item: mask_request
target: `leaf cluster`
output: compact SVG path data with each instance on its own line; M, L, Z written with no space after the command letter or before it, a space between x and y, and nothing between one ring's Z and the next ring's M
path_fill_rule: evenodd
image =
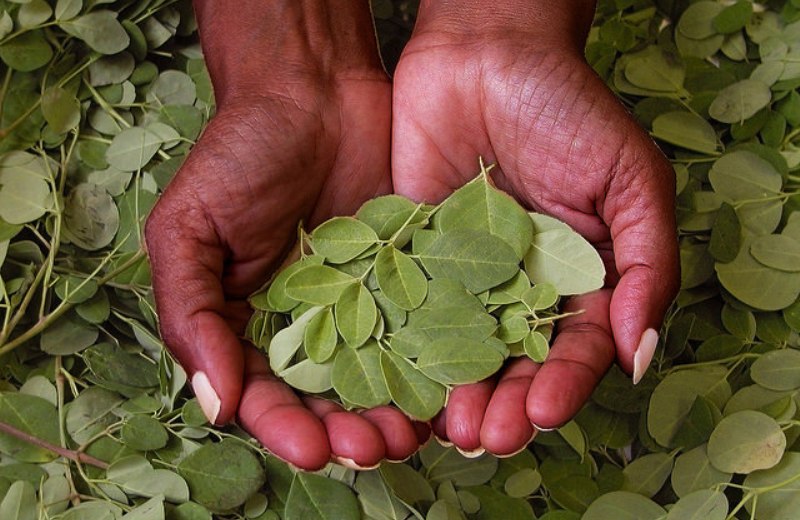
M605 271L600 257L588 242L566 225L550 217L526 212L515 200L492 186L486 168L480 174L437 206L420 205L398 195L387 195L366 202L353 217L335 217L319 225L309 235L302 231L301 257L276 275L270 284L250 298L256 312L248 327L248 338L267 352L272 370L297 390L337 397L348 408L370 408L393 403L414 419L429 420L441 410L452 385L472 383L497 373L507 358L526 355L541 363L546 356L554 322L561 317L556 308L560 296L584 293L602 287Z

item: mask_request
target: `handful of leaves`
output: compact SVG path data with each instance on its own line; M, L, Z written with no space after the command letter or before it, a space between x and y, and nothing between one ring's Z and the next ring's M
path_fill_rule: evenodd
M301 258L276 275L267 288L250 298L256 312L248 327L248 337L267 352L272 370L292 387L308 393L335 393L344 406L370 408L394 402L406 414L421 421L432 418L444 405L449 386L477 382L497 372L507 358L526 355L540 363L546 358L554 322L564 316L556 310L560 296L585 293L602 287L605 271L595 248L567 225L545 215L526 212L514 199L490 185L488 170L481 165L481 174L437 206L416 203L395 194L367 201L353 217L335 217L321 224L308 235L301 233Z

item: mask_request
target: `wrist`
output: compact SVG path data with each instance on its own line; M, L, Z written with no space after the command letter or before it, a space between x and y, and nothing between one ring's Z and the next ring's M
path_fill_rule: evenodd
M195 0L194 4L204 53L219 103L226 98L274 92L293 85L303 86L315 81L327 82L340 77L373 79L385 76L379 54L368 0L244 0L237 2L213 0Z
M436 0L421 0L415 33L443 33L450 38L473 41L489 38L514 39L529 38L545 46L570 46L582 53L586 38L594 15L596 0L565 0L558 2L541 0Z

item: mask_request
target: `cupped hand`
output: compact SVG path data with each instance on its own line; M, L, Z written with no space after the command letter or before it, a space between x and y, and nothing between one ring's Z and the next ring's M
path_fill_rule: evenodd
M566 310L584 309L584 313L562 320L548 359L540 366L525 358L513 361L497 379L453 389L445 411L434 423L434 431L463 450L510 454L527 445L537 429L552 429L565 423L579 410L615 358L623 369L638 378L651 359L662 318L677 288L678 271L673 172L661 153L581 57L586 21L571 24L572 34L564 26L540 29L487 27L469 21L470 12L449 15L430 3L423 3L415 32L401 57L395 77L392 162L394 187L398 193L429 202L439 201L476 174L478 155L498 165L492 179L528 208L555 216L571 225L597 247L608 271L605 289L568 300Z
M404 459L419 447L413 424L396 410L385 408L357 414L318 399L302 399L270 372L264 356L240 341L250 310L246 298L269 278L296 239L298 221L310 227L333 215L354 213L363 201L390 190L389 157L391 87L373 48L363 64L351 53L340 69L330 50L315 53L314 46L326 43L317 33L293 37L279 28L281 15L300 25L317 14L293 2L283 3L264 20L264 7L247 1L236 9L254 9L236 29L237 33L218 36L221 13L198 12L211 75L217 95L218 112L152 212L146 227L146 240L152 264L153 280L163 339L188 373L203 409L212 422L220 425L237 417L240 424L276 455L304 469L319 469L332 458L351 465L372 466L384 458ZM265 28L279 39L248 55ZM268 48L282 45L288 50L270 61ZM249 46L237 46L236 35L245 39ZM229 55L228 43L239 55Z

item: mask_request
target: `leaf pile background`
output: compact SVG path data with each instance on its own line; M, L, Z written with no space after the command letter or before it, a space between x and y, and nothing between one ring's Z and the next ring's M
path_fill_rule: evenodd
M186 386L185 373L166 355L157 336L148 269L140 245L142 221L213 112L213 96L201 56L189 1L0 0L0 359L0 519L190 519L217 518L530 519L793 519L800 508L799 332L800 138L800 4L794 0L761 3L666 0L602 0L587 48L587 59L666 151L676 170L682 274L682 290L668 317L653 367L637 387L613 368L578 416L559 430L540 434L528 450L505 460L484 455L472 460L432 442L408 462L359 473L333 464L318 474L299 474L259 449L240 429L210 429ZM414 4L374 1L381 45L391 68L413 24Z

